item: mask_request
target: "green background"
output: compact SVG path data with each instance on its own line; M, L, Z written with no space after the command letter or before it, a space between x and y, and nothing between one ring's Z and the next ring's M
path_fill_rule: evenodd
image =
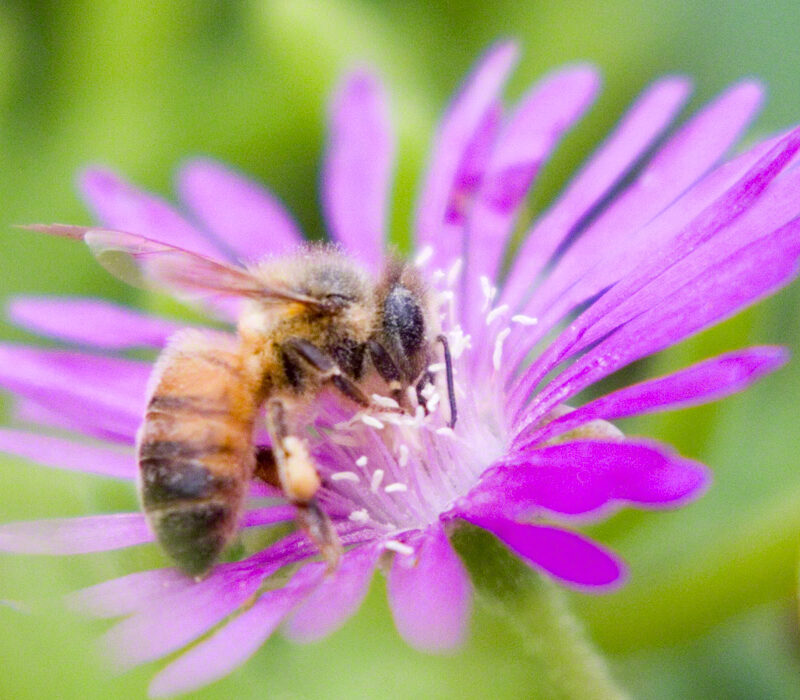
M75 172L88 163L104 163L163 195L171 195L171 176L180 160L197 153L219 157L270 184L313 237L322 234L316 187L327 97L341 72L359 61L374 64L388 83L400 142L391 228L396 241L406 237L413 198L435 121L474 58L497 37L516 36L525 50L508 94L515 97L541 73L564 62L587 59L601 67L606 87L593 110L566 140L530 201L540 210L641 89L663 73L686 72L697 80L693 108L742 76L759 76L769 88L767 105L749 135L749 140L800 120L800 7L795 0L704 2L442 2L288 1L282 2L153 2L5 0L0 6L0 294L37 293L98 295L141 306L153 303L104 274L81 247L12 229L10 224L38 221L89 222L74 190ZM800 528L800 440L798 429L799 361L742 395L718 405L628 422L624 430L654 436L713 466L716 484L701 501L675 513L623 513L593 531L631 564L632 582L620 592L603 597L570 595L571 603L609 659L617 679L638 698L800 698L800 640L795 592ZM400 642L389 617L382 578L377 577L365 606L345 628L322 643L299 648L276 635L242 670L196 695L205 698L530 697L532 682L516 636L478 609L467 648L449 657L421 655ZM114 678L97 658L93 641L104 626L66 614L56 600L61 592L164 562L153 546L63 559L0 555L0 599L24 600L27 612L0 603L0 698L141 697L156 665ZM107 480L62 473L6 458L0 462L0 521L136 509L132 488ZM668 370L709 355L752 343L800 344L797 285L723 325L628 371L627 379ZM45 343L3 322L1 338Z

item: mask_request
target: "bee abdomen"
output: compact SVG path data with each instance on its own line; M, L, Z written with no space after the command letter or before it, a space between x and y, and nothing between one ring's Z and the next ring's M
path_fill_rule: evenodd
M185 573L194 576L202 575L211 568L227 544L236 526L238 515L237 509L224 501L213 500L187 503L177 503L169 507L148 511L148 519L165 551Z
M219 346L199 341L196 335L186 335L173 341L160 362L139 439L138 453L142 502L149 523L162 547L183 571L196 576L207 572L235 533L255 461L252 434L256 406L254 393L241 375L239 358L230 340Z

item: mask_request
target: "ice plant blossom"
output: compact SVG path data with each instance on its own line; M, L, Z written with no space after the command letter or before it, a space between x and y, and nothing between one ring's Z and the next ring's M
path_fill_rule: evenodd
M428 396L431 415L355 411L333 396L322 397L310 442L324 482L319 496L347 549L339 569L328 574L305 534L297 531L238 561L221 563L200 583L171 568L135 573L71 594L71 605L94 616L123 618L105 634L103 649L124 669L188 648L158 673L149 690L156 696L188 691L223 676L250 657L279 625L294 640L314 640L332 632L357 610L377 566L387 572L390 609L400 634L417 649L444 650L464 640L473 592L469 577L448 536L463 521L488 531L525 562L566 586L599 592L620 584L626 574L620 558L575 530L577 525L628 506L650 509L682 505L699 494L709 480L706 468L655 442L624 437L609 421L716 400L741 389L786 362L785 351L775 347L743 348L585 402L582 391L627 365L680 341L780 288L796 276L800 242L799 128L781 133L724 160L758 108L762 90L750 81L735 85L671 132L667 131L691 92L687 79L663 78L644 91L554 202L530 228L510 263L504 262L525 196L563 135L592 104L599 80L591 66L573 65L545 76L508 111L500 94L517 58L514 45L504 42L487 51L450 105L438 130L416 211L414 262L430 282L453 353L459 417L451 430L441 388ZM16 427L0 430L0 449L49 466L133 481L137 472L133 446L142 417L150 364L120 355L131 348L160 348L182 324L97 300L23 297L12 301L8 313L16 323L79 349L0 348L0 384L16 395ZM241 175L207 159L187 163L177 175L182 212L103 169L89 170L81 179L82 193L101 226L168 243L218 260L253 261L294 251L304 239L277 199ZM363 69L344 79L332 103L321 198L331 238L375 273L383 258L393 147L386 100L378 80ZM141 512L6 524L0 528L0 549L61 555L116 549L153 541ZM265 485L253 483L253 505L243 516L242 529L293 521L293 509ZM211 309L223 320L233 320L228 302ZM271 577L294 564L290 577Z

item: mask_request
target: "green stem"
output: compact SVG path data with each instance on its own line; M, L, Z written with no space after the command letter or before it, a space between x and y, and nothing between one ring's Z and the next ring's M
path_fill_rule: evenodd
M604 660L586 637L578 621L568 610L564 597L557 587L532 570L512 554L490 534L477 528L466 525L453 532L452 541L469 570L476 592L477 601L496 616L504 620L519 637L531 668L531 687L529 696L557 700L619 700L628 696L614 684Z

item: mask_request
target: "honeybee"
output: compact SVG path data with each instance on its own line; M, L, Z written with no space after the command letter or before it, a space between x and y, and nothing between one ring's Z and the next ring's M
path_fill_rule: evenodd
M104 268L136 286L156 286L180 296L233 296L243 300L235 335L187 330L176 333L160 356L151 377L145 413L137 438L140 495L145 515L161 546L181 570L195 577L205 576L233 537L245 504L249 482L255 476L278 487L297 508L297 519L331 569L336 567L343 551L330 519L315 500L321 481L303 433L303 415L323 389L331 387L357 408L386 411L386 401L376 406L370 396L377 394L393 399L399 411L412 410L409 388L426 411L426 387L434 381L429 368L440 343L446 372L451 428L457 417L450 352L424 282L414 267L389 258L379 279L374 281L358 264L331 245L307 246L291 255L246 268L221 263L191 252L121 231L56 225L30 227L36 230L85 241ZM254 445L254 432L263 406L270 446Z

